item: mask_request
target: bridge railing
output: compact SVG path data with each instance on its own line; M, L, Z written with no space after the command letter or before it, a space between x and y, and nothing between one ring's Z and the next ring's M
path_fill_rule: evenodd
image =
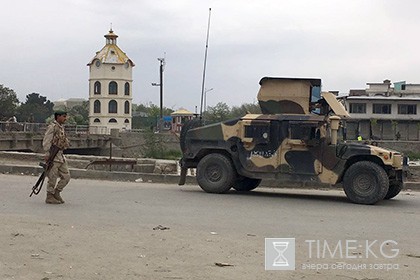
M46 129L47 125L47 124L43 123L39 123L19 122L0 122L0 133L9 132L25 132L40 133L44 133Z
M0 133L12 132L16 132L35 133L44 134L49 124L43 123L16 122L0 122ZM93 130L89 129L89 125L79 125L65 124L64 126L67 134L71 135L75 134L79 135L98 134L106 134L106 127L97 127Z
M70 125L66 124L64 127L67 134L73 134L86 135L90 133L89 130L89 126L87 125Z
M105 126L90 126L89 128L88 126L89 133L92 134L96 134L105 135L110 133L108 128Z

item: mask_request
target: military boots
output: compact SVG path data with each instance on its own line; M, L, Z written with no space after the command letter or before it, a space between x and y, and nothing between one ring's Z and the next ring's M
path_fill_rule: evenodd
M47 197L45 201L48 204L61 204L61 202L55 198L55 197L54 193L47 192Z
M60 191L56 189L55 188L54 197L55 199L61 203L65 203L65 202L62 198L60 194L62 192Z

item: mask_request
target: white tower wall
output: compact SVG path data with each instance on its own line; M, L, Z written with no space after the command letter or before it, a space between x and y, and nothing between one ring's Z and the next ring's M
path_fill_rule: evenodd
M89 118L90 132L100 134L110 134L111 129L128 130L132 128L132 104L133 88L132 71L134 64L121 49L117 46L116 41L117 36L112 30L105 36L106 44L95 56L88 64L89 68ZM114 87L110 87L110 83L116 83L116 93Z

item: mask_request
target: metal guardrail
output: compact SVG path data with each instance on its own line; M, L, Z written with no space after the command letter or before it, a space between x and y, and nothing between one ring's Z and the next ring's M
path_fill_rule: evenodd
M65 124L67 125L64 125L65 130L67 134L81 134L85 135L89 134L89 126L87 125L71 125Z
M35 133L44 134L49 124L44 123L40 123L18 122L0 122L0 133L15 132ZM67 134L72 135L76 134L78 135L99 134L103 134L104 128L106 132L106 127L95 127L95 131L90 131L89 125L77 125L65 124L64 126ZM101 131L103 133L97 133Z
M17 122L7 122L2 121L4 122L0 122L0 133L6 133L10 132L17 133L21 132L30 133L44 134L49 124L43 123ZM100 135L110 135L110 129L106 126L96 126L82 125L64 124L65 130L68 135L87 135L91 134ZM119 131L122 133L141 133L145 131L144 129L132 129L128 130L122 129Z
M47 125L47 124L43 123L39 123L19 122L0 122L0 133L9 132L25 132L40 133L44 133L46 129Z
M128 130L121 130L121 133L142 133L146 131L146 129L132 129Z
M88 125L88 130L90 134L98 134L103 135L108 134L110 133L108 128L105 126L91 126L89 127Z

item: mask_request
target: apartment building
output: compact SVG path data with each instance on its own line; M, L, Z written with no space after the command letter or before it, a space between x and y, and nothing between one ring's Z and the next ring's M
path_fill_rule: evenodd
M404 81L396 82L392 84L390 80L385 80L381 83L367 83L367 89L351 89L348 96L343 97L345 105L352 119L347 122L347 135L349 139L355 138L359 134L366 139L401 140L419 140L420 116L419 108L420 102L420 84L409 84Z

